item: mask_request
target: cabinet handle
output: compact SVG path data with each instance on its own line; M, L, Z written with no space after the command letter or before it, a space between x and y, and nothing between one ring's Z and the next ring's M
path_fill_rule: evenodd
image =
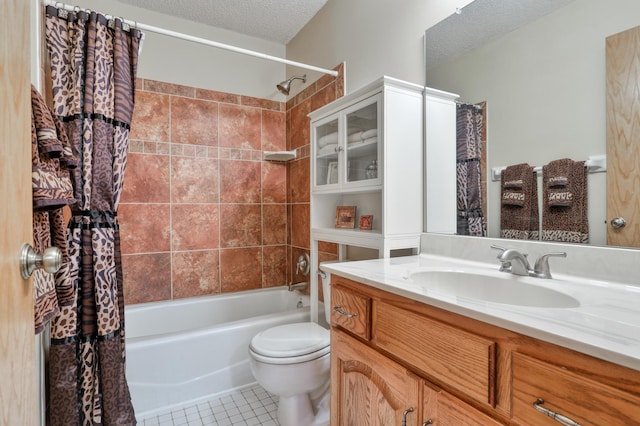
M434 424L433 423L432 419L429 419L424 422L423 422L422 426L426 426Z
M408 414L413 412L414 411L413 407L410 407L405 410L404 411L402 417L402 426L406 426L407 424L407 416Z
M355 313L351 314L343 310L344 309L340 306L334 306L333 310L339 314L345 317L350 318L356 317L359 314Z
M334 151L339 153L339 152L343 151L343 147L341 146L336 146L334 149Z
M538 398L533 404L533 407L539 412L545 415L550 417L563 425L568 426L580 426L580 424L573 420L565 416L555 412L543 407L544 401L542 398Z

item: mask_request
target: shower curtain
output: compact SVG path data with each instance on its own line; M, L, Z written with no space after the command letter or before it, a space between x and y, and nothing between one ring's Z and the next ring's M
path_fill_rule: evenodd
M136 422L125 375L124 308L119 232L117 214L128 150L128 137L133 110L138 48L141 33L118 20L110 20L98 13L81 11L69 12L47 5L46 12L46 43L51 63L54 111L63 123L75 154L81 161L72 179L77 204L73 206L68 232L70 291L63 296L71 300L51 322L47 412L49 425L132 425Z
M482 114L482 109L476 105L464 104L457 104L456 155L457 199L457 234L462 235L487 236L486 221L482 209L481 160Z

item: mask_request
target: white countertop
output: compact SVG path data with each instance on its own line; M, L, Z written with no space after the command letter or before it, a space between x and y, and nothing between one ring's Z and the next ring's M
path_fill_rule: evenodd
M640 371L640 286L574 277L553 272L553 280L513 276L535 285L555 290L571 296L579 301L580 306L567 308L532 307L497 303L437 293L429 289L427 284L419 284L410 277L411 273L421 270L440 269L475 272L485 274L508 274L498 271L499 263L486 263L428 254L412 256L349 262L321 264L323 270L408 298L516 332L568 348Z

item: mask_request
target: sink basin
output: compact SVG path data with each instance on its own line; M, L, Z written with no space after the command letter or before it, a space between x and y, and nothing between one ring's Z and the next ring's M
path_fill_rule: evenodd
M467 298L502 304L536 307L553 308L569 308L581 306L579 301L571 296L555 290L527 283L526 280L534 280L538 278L521 277L504 273L487 274L448 270L430 270L415 272L409 275L410 279L424 288L429 294Z

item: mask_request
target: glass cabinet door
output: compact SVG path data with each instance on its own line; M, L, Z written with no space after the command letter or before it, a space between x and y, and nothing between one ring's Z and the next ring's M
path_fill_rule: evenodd
M338 127L338 117L315 127L315 172L314 181L316 186L337 185L339 182L339 171L338 162L340 149Z
M346 114L346 139L344 173L346 183L364 181L378 178L378 128L378 113L379 97L375 97L369 100L367 105L361 106Z

